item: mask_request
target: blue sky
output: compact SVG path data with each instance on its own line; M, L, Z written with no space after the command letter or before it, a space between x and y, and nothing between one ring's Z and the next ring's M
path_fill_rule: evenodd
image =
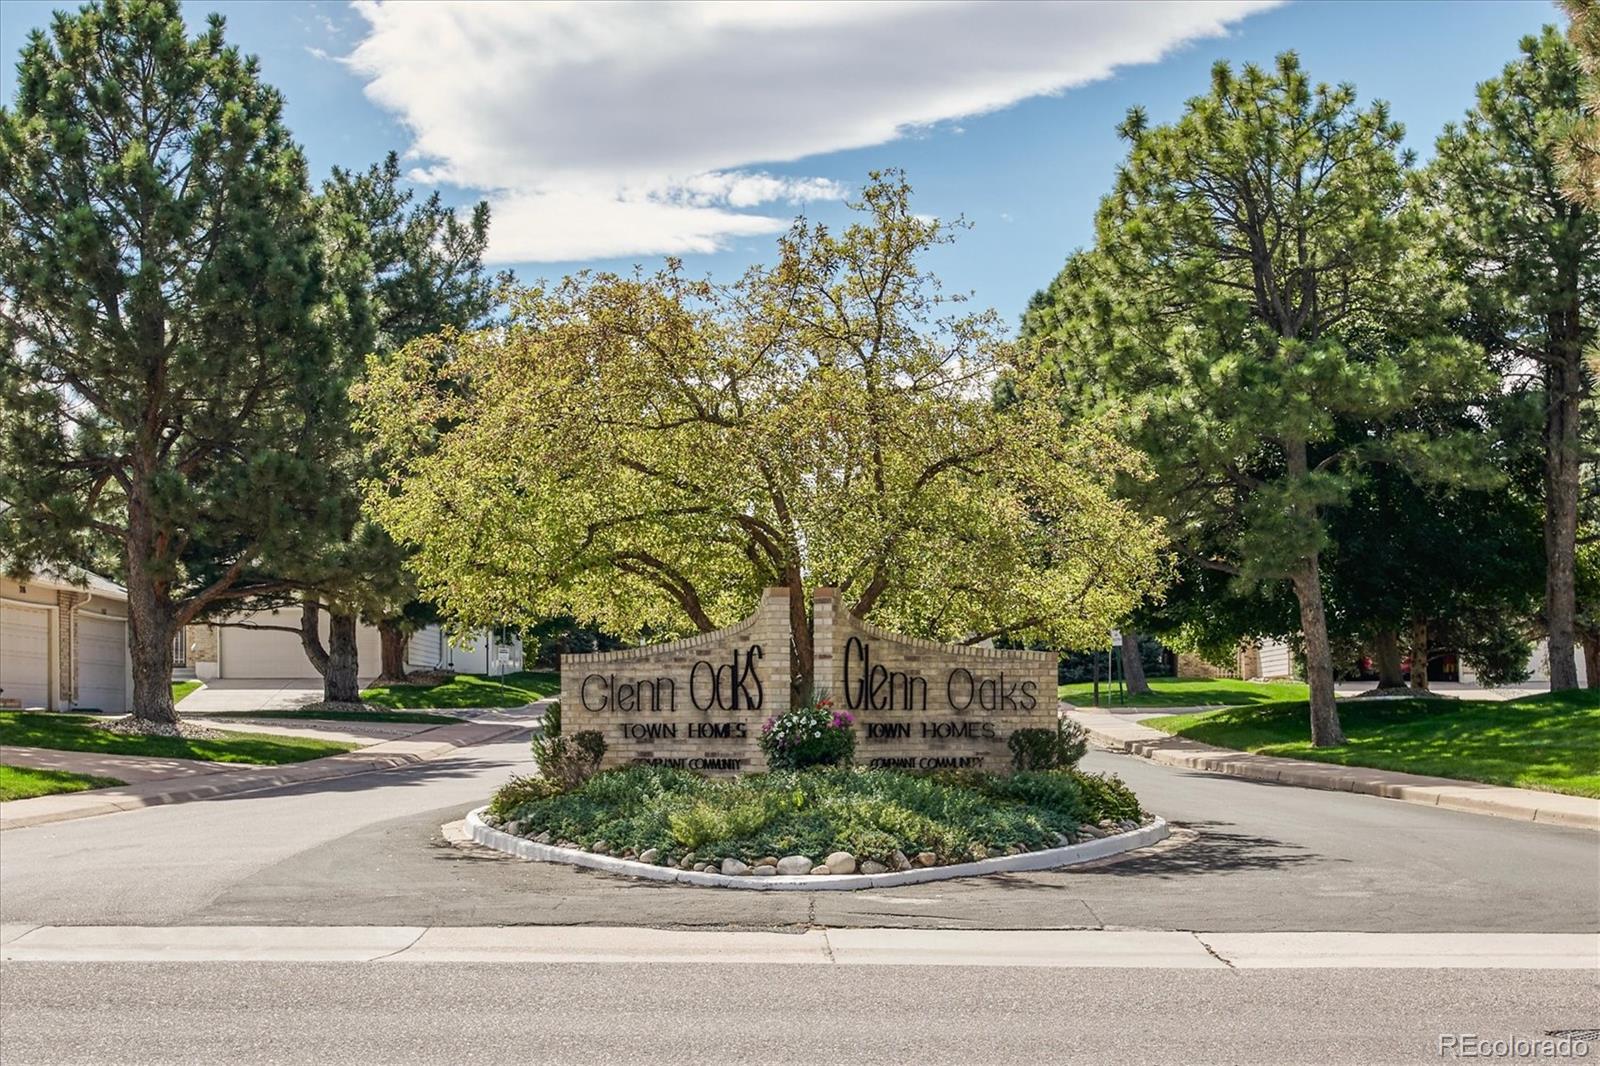
M975 227L932 262L951 290L969 291L1012 321L1072 250L1091 239L1093 213L1122 153L1113 128L1130 105L1143 104L1157 123L1177 116L1185 99L1205 90L1214 60L1267 63L1281 50L1295 49L1313 79L1354 82L1363 101L1385 98L1424 158L1440 128L1470 106L1474 87L1514 56L1519 37L1561 17L1547 2L1297 3L1257 10L1231 4L1203 5L771 6L535 7L531 5L280 3L187 3L186 16L196 24L212 9L227 16L230 40L260 57L264 77L285 92L288 120L319 176L333 165L360 167L397 148L420 181L459 204L487 195L496 206L495 255L526 278L555 277L580 267L623 269L680 253L691 271L726 277L769 254L772 230L798 211L831 222L847 216L841 200L874 168L902 166L917 189L917 210L943 217L964 215ZM18 48L59 4L6 0L0 4L0 94L12 101Z

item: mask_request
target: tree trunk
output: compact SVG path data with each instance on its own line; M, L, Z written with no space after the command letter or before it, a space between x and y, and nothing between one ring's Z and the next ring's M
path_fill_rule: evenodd
M1411 663L1410 672L1410 683L1413 690L1425 692L1429 691L1428 667L1430 655L1428 622L1424 617L1413 620L1411 629L1410 650Z
M1547 631L1551 691L1578 688L1575 654L1575 564L1579 477L1579 400L1582 390L1581 328L1575 306L1569 315L1561 315L1552 327L1558 351L1545 366L1546 401L1544 486L1546 498L1544 534L1546 557L1545 620Z
M792 568L786 576L790 595L791 649L791 707L803 706L810 701L813 695L815 652L813 635L807 609L808 601L798 568ZM834 693L833 698L838 700L842 694Z
M360 690L358 677L357 620L355 613L329 609L330 627L327 669L324 675L324 699L330 702L357 703L360 699Z
M1147 694L1151 691L1144 672L1138 634L1125 628L1122 632L1121 656L1127 693L1131 695Z
M1393 628L1383 628L1374 635L1375 660L1378 674L1378 687L1382 689L1399 688L1405 687L1398 633Z
M408 638L401 628L398 619L381 619L377 626L380 638L381 657L380 672L383 679L391 681L402 681L406 678L405 657Z
M1332 655L1321 588L1318 558L1313 554L1292 579L1300 609L1302 634L1305 642L1307 678L1310 690L1310 723L1313 747L1328 747L1344 744L1345 740L1335 703Z
M1585 666L1587 688L1592 690L1600 689L1600 632L1586 631L1582 636L1581 641Z
M310 663L319 674L326 678L328 670L328 654L322 643L320 635L320 619L321 603L314 596L308 595L303 598L300 626L300 637L303 649Z
M153 555L152 525L147 505L137 494L130 494L128 505L128 532L124 543L127 580L128 643L133 679L132 716L143 722L175 725L180 721L172 695L172 648L176 630L176 616L165 586L150 570L149 563Z

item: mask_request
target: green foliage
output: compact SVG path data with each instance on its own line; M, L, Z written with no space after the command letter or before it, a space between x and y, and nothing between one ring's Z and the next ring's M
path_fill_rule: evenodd
M517 293L504 328L416 341L391 360L374 361L360 396L363 417L384 458L383 480L367 501L391 535L420 547L413 564L427 593L465 622L505 620L528 626L562 614L620 636L662 636L726 625L749 612L765 586L784 585L800 600L817 584L842 588L857 612L905 632L949 639L992 633L1059 644L1084 644L1160 582L1159 536L1110 496L1112 475L1131 468L1129 455L1094 424L1065 427L1049 401L996 404L973 384L1017 371L1017 355L992 312L964 313L926 270L925 259L951 240L949 226L917 214L900 174L876 174L855 206L859 220L836 231L801 219L778 243L776 259L727 284L692 280L675 261L655 274L584 273ZM801 674L809 674L809 645L801 636Z
M1426 221L1409 192L1409 156L1401 151L1402 130L1381 103L1360 109L1351 86L1312 85L1291 52L1270 68L1215 66L1209 94L1191 100L1176 123L1154 127L1135 109L1121 128L1130 151L1098 213L1096 248L1076 254L1028 311L1024 331L1039 346L1049 389L1063 389L1068 413L1108 412L1149 462L1150 477L1126 480L1122 490L1147 512L1164 520L1187 560L1249 582L1286 580L1294 588L1306 643L1319 741L1339 738L1319 557L1329 546L1328 510L1347 500L1364 465L1381 457L1439 477L1456 474L1461 450L1420 432L1377 438L1341 433L1344 425L1383 422L1430 396L1475 395L1484 376L1481 360L1446 327L1459 299L1427 248Z
M274 765L306 761L353 750L354 744L307 738L255 733L227 733L202 739L126 734L103 729L98 721L87 716L0 711L0 745L165 758L185 758L217 762Z
M615 852L630 847L680 857L689 850L703 859L799 854L818 859L835 850L882 861L898 850L908 855L930 850L946 862L971 859L975 845L992 851L1016 844L1032 849L1057 846L1057 834L1075 835L1080 822L1142 817L1135 799L1117 779L1057 770L1000 776L973 772L916 774L853 768L771 773L730 780L710 780L680 769L637 766L595 774L580 788L554 796L533 798L498 815L522 821L525 834L549 830L553 837L588 846L603 838Z
M846 712L834 711L831 699L821 695L811 702L769 719L763 725L758 742L771 770L799 770L814 767L845 765L851 761L855 751L854 718Z
M543 728L537 732L530 743L533 759L541 775L563 792L579 787L596 772L608 746L599 731L585 730L568 736L563 734L559 704L552 704L544 714Z
M1055 729L1019 729L1012 732L1007 743L1012 755L1013 766L1017 771L1067 770L1075 767L1087 750L1088 736L1082 726L1066 718L1059 718Z
M1341 701L1341 717L1347 728L1348 744L1331 750L1311 747L1304 722L1305 702L1290 702L1144 720L1143 724L1210 744L1258 753L1600 797L1600 701L1592 691L1568 690L1508 701L1425 699Z
M218 16L191 38L175 0L108 0L55 16L50 32L32 34L21 52L14 103L0 111L0 495L10 506L0 521L10 567L70 563L111 566L128 588L136 715L175 720L170 691L170 646L177 627L205 609L267 583L256 578L350 517L328 498L324 433L346 421L346 377L323 317L334 314L302 155L282 122L282 97L260 81L256 62L226 44Z
M514 774L509 781L494 792L488 805L489 813L498 818L504 819L509 817L513 811L525 804L559 795L562 790L555 782L545 777Z
M1215 679L1156 679L1151 682L1152 692L1118 698L1114 686L1109 687L1102 681L1100 696L1102 706L1155 707L1186 707L1240 705L1275 702L1308 696L1305 684L1284 681L1256 682L1219 678ZM1090 706L1092 701L1092 686L1087 684L1059 685L1059 698L1080 707Z

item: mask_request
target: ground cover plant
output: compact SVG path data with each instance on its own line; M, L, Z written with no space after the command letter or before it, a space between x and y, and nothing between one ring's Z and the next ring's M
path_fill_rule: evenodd
M0 801L6 801L115 786L125 783L116 779L52 770L0 765Z
M1256 682L1228 679L1176 679L1156 678L1149 681L1151 692L1137 695L1119 694L1115 682L1100 681L1099 696L1101 706L1151 707L1240 706L1307 698L1308 690L1304 682ZM1059 685L1059 698L1077 706L1092 706L1093 683L1083 682Z
M0 744L61 750L172 758L186 758L220 762L271 765L300 762L352 750L356 745L319 739L264 734L223 732L214 737L178 737L124 734L105 729L98 720L84 716L48 713L0 712Z
M1600 797L1600 698L1591 690L1570 690L1507 701L1418 699L1340 701L1347 742L1332 748L1312 748L1303 700L1147 719L1142 724L1205 743L1258 753Z
M1135 821L1143 816L1136 798L1119 779L1069 770L1018 773L1008 776L968 771L923 774L853 767L772 772L716 781L676 768L633 766L597 773L576 789L558 793L546 779L514 779L493 798L487 815L518 833L614 854L655 852L654 862L679 864L690 854L704 861L732 857L753 865L763 857L802 856L818 859L838 851L890 865L907 857L929 852L939 864L967 861L1006 851L1052 848L1085 835L1084 823Z
M460 673L449 681L436 685L388 684L363 690L359 695L363 702L391 708L439 708L518 707L558 694L560 689L559 675L553 671L519 671L499 677Z

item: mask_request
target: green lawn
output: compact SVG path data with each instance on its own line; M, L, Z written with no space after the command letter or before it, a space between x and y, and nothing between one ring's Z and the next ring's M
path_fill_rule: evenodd
M172 698L176 704L194 691L201 687L201 682L197 680L186 680L172 683Z
M0 802L114 786L124 784L121 780L57 771L0 765Z
M507 674L503 680L482 675L458 674L451 681L434 686L391 685L368 689L360 694L365 702L392 708L447 708L516 707L559 693L559 677L555 671L524 671Z
M78 715L0 711L0 744L75 751L142 756L189 758L220 762L268 765L301 762L354 749L355 745L317 739L248 733L226 733L219 738L209 739L124 735L101 728L96 719Z
M443 725L459 723L464 720L455 716L416 711L391 710L355 711L330 711L287 709L231 712L224 714L210 714L206 716L208 720L241 718L302 719L309 720L404 723Z
M1339 714L1349 742L1341 747L1315 749L1310 746L1307 703L1298 701L1147 719L1142 724L1209 744L1258 753L1600 797L1600 694L1579 690L1504 701L1421 699L1339 701Z
M1297 682L1255 682L1227 679L1182 679L1156 678L1150 680L1151 693L1122 700L1118 698L1116 683L1100 683L1100 706L1152 707L1239 706L1308 698L1307 686ZM1059 685L1059 698L1081 707L1092 706L1092 682Z

